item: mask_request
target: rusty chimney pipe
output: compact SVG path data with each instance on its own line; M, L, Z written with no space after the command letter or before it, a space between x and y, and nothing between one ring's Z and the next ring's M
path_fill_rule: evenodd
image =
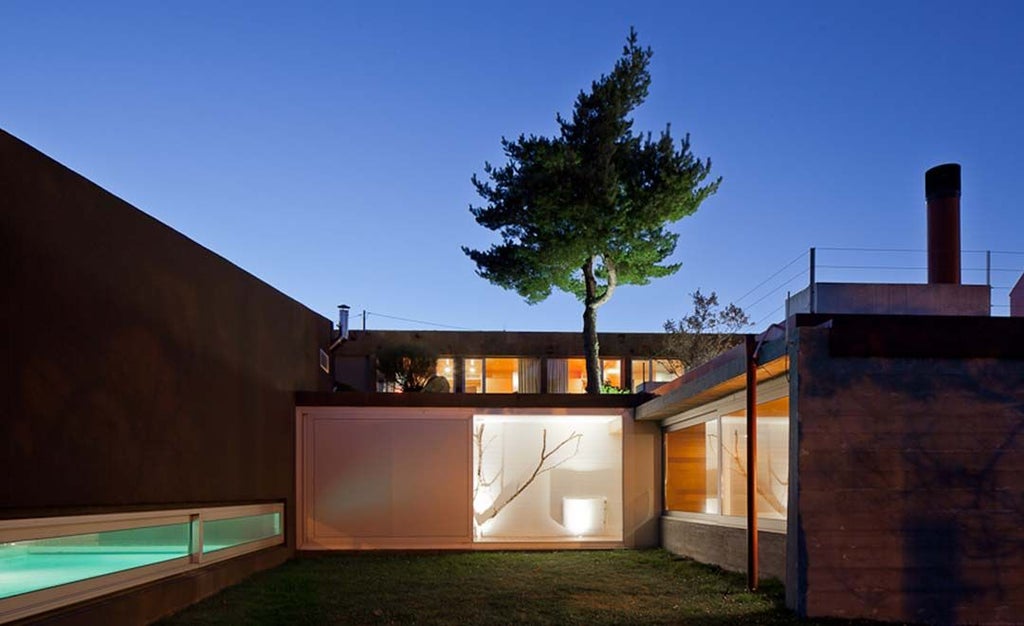
M954 163L938 165L926 171L925 178L927 212L928 284L961 284L960 229L961 165Z

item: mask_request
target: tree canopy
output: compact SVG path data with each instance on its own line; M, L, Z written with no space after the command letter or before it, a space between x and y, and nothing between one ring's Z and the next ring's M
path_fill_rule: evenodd
M554 288L573 294L584 303L584 353L587 359L587 393L599 393L601 381L595 311L609 300L619 284L641 285L678 271L679 264L665 261L676 249L678 235L665 229L667 225L693 213L719 186L721 178L705 183L711 168L710 160L700 160L690 152L689 134L678 143L672 138L669 125L657 136L633 133L632 111L646 100L651 79L648 68L653 51L639 46L636 33L632 28L621 56L609 75L603 75L577 97L571 119L557 115L559 135L552 137L521 135L513 141L503 138L501 143L508 162L500 168L485 162L486 181L474 175L472 181L485 206L469 208L479 224L500 234L502 241L483 251L463 247L463 251L477 264L477 274L493 283L516 292L532 305L546 299Z
M693 311L679 320L668 319L664 324L665 331L670 334L669 351L683 362L685 369L691 369L728 350L742 341L742 336L738 333L751 325L749 317L742 309L733 303L720 307L717 294L713 291L706 297L698 288L691 296L693 303Z

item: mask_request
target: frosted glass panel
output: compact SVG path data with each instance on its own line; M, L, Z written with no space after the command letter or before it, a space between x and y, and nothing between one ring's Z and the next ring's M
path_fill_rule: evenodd
M622 541L622 432L620 416L474 416L474 481L473 485L474 535L476 541L564 541L569 540Z
M188 556L190 545L190 524L183 523L123 530L102 532L0 544L0 598L7 597Z
M281 514L276 512L264 514L208 521L204 521L203 552L206 553L280 535L281 531Z

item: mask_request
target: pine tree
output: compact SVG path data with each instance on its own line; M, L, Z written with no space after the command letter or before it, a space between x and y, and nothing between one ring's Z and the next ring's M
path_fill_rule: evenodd
M668 126L656 137L633 133L632 111L646 100L651 79L648 68L653 50L639 47L635 30L631 29L622 55L609 75L603 75L577 97L571 120L557 116L560 133L554 137L521 135L516 141L501 140L508 162L499 168L485 162L486 181L474 175L471 181L487 205L469 208L479 224L500 234L502 241L485 251L462 248L477 265L477 274L495 284L515 291L531 304L546 300L554 287L574 295L584 304L583 324L584 352L587 364L587 393L600 393L601 380L596 310L608 301L619 284L645 285L653 278L671 275L681 266L663 262L675 251L678 235L667 231L665 226L695 212L701 202L716 191L722 179L705 184L712 163L692 156L688 134L677 146Z

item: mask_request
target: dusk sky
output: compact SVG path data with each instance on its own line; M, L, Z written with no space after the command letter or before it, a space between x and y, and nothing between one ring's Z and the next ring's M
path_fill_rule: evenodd
M636 130L659 132L669 122L676 137L690 132L693 153L710 159L722 188L694 214L671 227L682 235L673 260L684 264L675 276L620 289L598 315L601 331L659 331L665 319L684 316L697 287L747 308L759 329L782 319L785 293L805 287L808 247L920 250L894 253L819 251L822 280L924 281L925 271L845 270L834 266L924 267L925 235L924 171L945 162L963 165L962 240L964 250L993 250L994 312L1005 315L1008 290L1024 265L1024 1L957 1L384 3L380 2L44 2L13 0L0 5L0 127L332 320L340 303L369 312L369 328L441 328L384 315L468 329L579 330L583 306L561 291L535 307L478 277L459 246L483 248L498 239L475 222L467 206L480 203L469 181L488 162L503 164L500 137L556 133L555 113L570 114L575 96L615 63L631 25L654 51L650 97L636 113ZM965 268L984 268L984 254L965 254ZM965 282L984 283L984 272L965 271Z

